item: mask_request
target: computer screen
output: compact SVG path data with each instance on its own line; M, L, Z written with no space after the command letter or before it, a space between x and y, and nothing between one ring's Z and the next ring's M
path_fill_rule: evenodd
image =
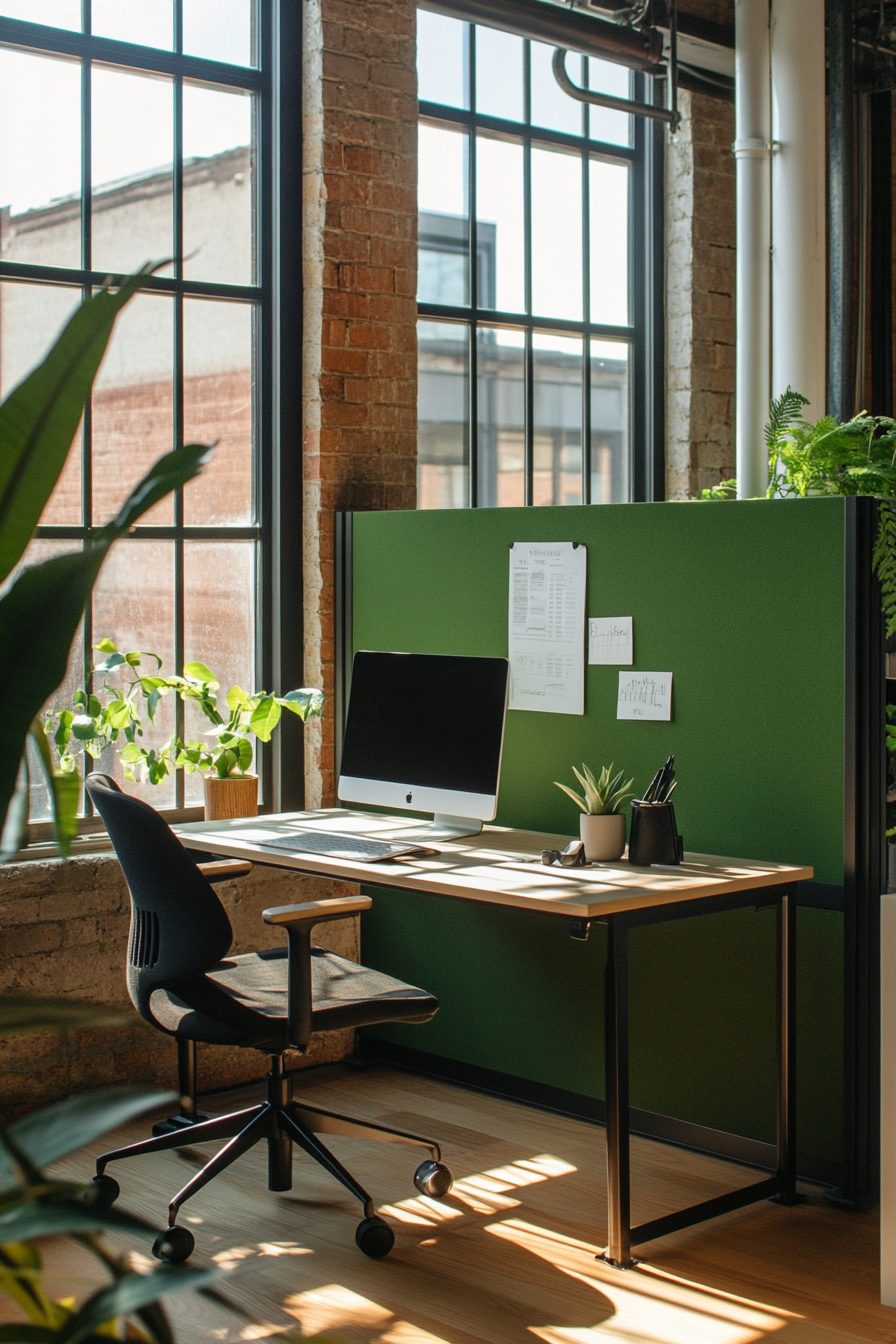
M481 821L493 820L496 810L509 674L505 658L370 652L359 652L354 656L349 706L345 730L338 795L341 800L439 814L473 822L466 833L478 831Z

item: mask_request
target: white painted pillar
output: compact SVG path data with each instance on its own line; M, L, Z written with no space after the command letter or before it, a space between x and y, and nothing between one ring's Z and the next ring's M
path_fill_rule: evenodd
M772 232L772 396L778 397L789 385L810 399L805 416L812 420L825 414L826 398L826 158L825 131L825 0L771 0L771 130L774 149L771 161Z
M771 226L769 145L771 137L769 0L735 0L735 94L737 221L736 450L736 470L739 498L750 498L766 494L768 476L763 430L767 421L770 392L770 257Z

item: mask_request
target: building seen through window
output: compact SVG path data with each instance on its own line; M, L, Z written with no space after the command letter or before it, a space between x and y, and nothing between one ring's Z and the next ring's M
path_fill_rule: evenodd
M550 68L552 47L419 9L418 14L419 145L418 394L418 506L425 508L615 502L633 498L633 357L639 337L633 302L632 227L633 175L642 165L630 116L583 105L561 93ZM593 58L569 57L569 69L581 84L630 98L630 71Z
M68 674L52 703L64 705L95 660L92 643L111 636L120 648L153 651L171 674L191 659L208 663L226 688L235 683L251 689L256 680L257 555L262 536L257 495L261 411L256 401L259 323L257 132L259 83L254 0L223 0L217 7L191 0L171 4L167 25L149 24L150 9L93 3L86 55L72 54L59 29L80 30L80 5L67 17L66 0L0 1L0 33L5 19L29 19L29 46L0 45L0 391L6 395L40 360L77 304L106 277L132 272L147 261L167 261L155 283L135 297L119 317L78 437L23 564L73 549L114 514L129 490L154 461L180 442L217 444L204 475L145 514L133 535L115 546L101 571L85 626L73 649ZM157 807L168 808L201 802L202 778L190 776L137 789ZM175 730L175 703L167 696L143 742L158 746ZM103 37L131 44L108 62ZM194 736L208 724L190 720L189 708L181 729ZM98 766L121 775L117 756ZM31 816L40 819L43 800L35 798ZM219 61L212 83L207 66Z

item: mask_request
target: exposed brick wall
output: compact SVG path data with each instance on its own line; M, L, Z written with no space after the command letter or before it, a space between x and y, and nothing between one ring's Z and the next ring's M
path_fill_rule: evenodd
M730 148L734 137L734 105L711 97L686 92L681 95L682 123L677 135L668 142L666 184L666 393L667 415L666 452L666 497L686 499L734 474L735 315L736 222L735 215L735 162Z
M4 1119L90 1088L124 1082L176 1087L176 1048L171 1038L156 1031L138 1017L128 998L125 977L130 904L120 865L111 853L70 860L0 866L0 994L30 994L63 996L118 1007L133 1018L130 1026L62 1033L44 1032L0 1039L0 1113ZM248 877L216 886L234 929L234 954L282 944L283 934L261 922L261 911L269 906L357 893L355 885L299 876L282 870L256 866ZM266 1071L266 1057L254 1050L199 1046L198 1077L200 1091L211 1091L259 1076ZM339 1060L351 1049L353 1032L339 1031L313 1036L306 1056L288 1055L289 1067ZM358 920L349 918L317 929L313 940L355 960L358 956Z
M413 509L416 503L416 141L415 7L411 0L372 0L361 8L344 0L308 0L305 7L304 127L305 335L303 382L304 408L306 679L332 695L334 656L333 599L333 521L336 510ZM335 788L332 714L306 729L307 805L331 804Z

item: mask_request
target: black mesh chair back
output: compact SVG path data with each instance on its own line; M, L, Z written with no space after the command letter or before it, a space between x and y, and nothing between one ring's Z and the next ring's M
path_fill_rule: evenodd
M149 997L160 987L201 977L227 955L233 939L230 921L214 890L187 851L156 811L145 802L124 793L108 775L89 774L86 789L105 825L126 878L131 898L132 914L128 963L128 988L135 1007L150 1024L158 1026L150 1010Z

